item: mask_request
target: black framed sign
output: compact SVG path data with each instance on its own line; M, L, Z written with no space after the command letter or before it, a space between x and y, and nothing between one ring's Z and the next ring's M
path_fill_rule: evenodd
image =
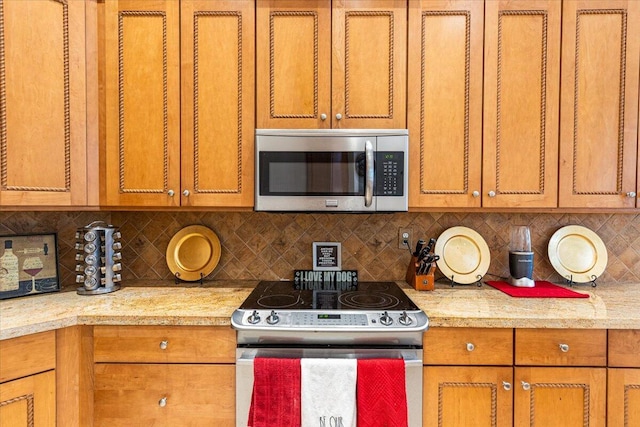
M313 242L313 270L320 271L337 271L341 270L341 243L337 242Z
M22 235L0 236L0 299L51 292L60 291L57 252L57 233L37 234Z

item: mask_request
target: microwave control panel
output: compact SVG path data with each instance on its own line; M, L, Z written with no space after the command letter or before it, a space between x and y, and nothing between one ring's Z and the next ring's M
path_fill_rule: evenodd
M380 196L403 196L404 192L403 184L404 182L404 153L400 152L376 152L376 186L375 195Z

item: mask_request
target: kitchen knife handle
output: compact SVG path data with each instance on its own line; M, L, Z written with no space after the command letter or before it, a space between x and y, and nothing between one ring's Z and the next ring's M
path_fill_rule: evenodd
M419 239L416 245L415 251L413 255L414 256L418 257L420 254L420 252L425 243L426 242L422 239Z
M365 143L365 170L366 168L365 177L365 207L370 207L372 203L373 192L374 178L374 166L373 147L371 141L367 140Z

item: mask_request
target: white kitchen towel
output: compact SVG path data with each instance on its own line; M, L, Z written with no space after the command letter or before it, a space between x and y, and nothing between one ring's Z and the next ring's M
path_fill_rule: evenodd
M312 359L302 358L301 363L301 427L308 427L356 427L357 419L356 389L357 369L357 359Z

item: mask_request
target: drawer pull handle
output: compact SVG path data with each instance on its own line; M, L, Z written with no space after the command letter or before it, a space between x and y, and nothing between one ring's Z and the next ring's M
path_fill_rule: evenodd
M562 343L560 344L559 345L559 349L563 352L565 353L569 351L569 345L567 344Z
M504 390L509 391L511 390L511 384L508 382L504 381L502 382Z
M530 383L523 381L521 381L522 386L523 390L527 391L531 389Z
M469 343L466 344L466 347L467 351L471 352L474 351L475 347L474 344L469 342Z
M163 397L158 401L158 405L161 407L165 407L167 403L167 397Z
M168 341L166 340L162 340L164 341L161 341L159 345L160 349L165 350L166 350L168 346Z

